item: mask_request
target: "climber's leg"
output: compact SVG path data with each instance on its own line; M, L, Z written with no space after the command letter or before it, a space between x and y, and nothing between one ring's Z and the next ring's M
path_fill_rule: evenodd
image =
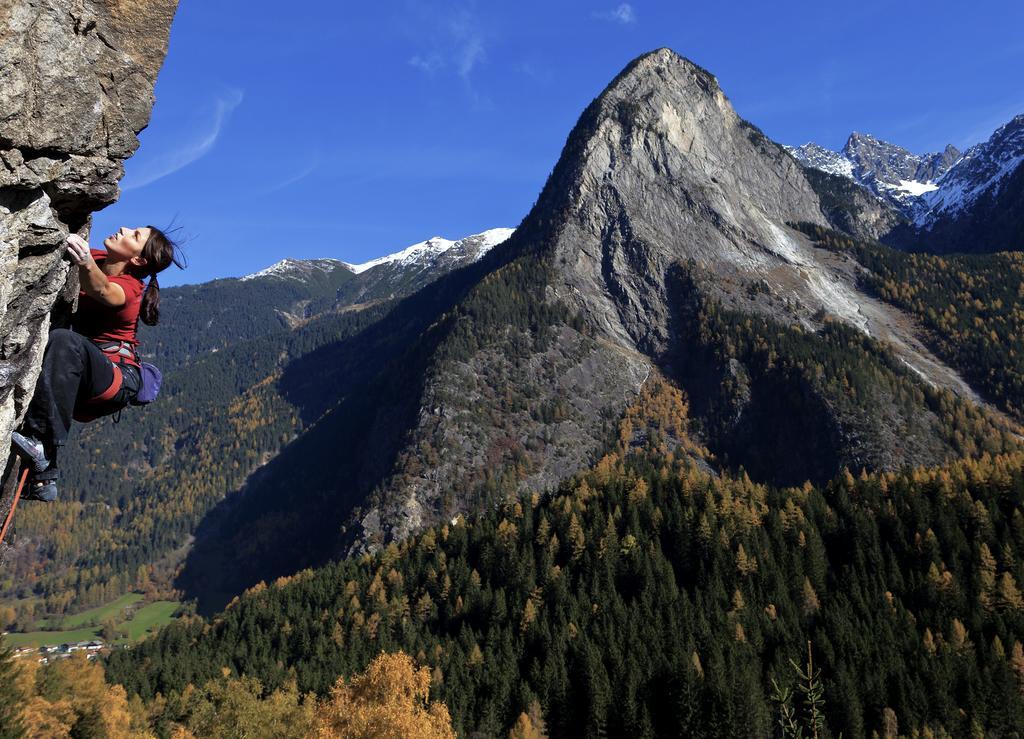
M67 441L76 402L97 396L110 386L114 373L111 362L96 345L87 338L68 329L56 329L50 332L40 375L22 427L22 433L41 442L48 460L55 461L57 449Z

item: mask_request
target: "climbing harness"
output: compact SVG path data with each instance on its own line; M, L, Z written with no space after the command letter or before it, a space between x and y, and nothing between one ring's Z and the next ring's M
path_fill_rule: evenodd
M104 410L102 405L114 398L121 389L123 382L122 370L119 362L112 362L113 378L106 390L75 407L73 417L77 421L85 423L108 414Z
M125 383L122 368L122 357L132 359L137 365L140 378L140 386L135 398L129 402L133 405L145 405L157 398L162 379L159 369L148 363L138 361L133 344L121 341L96 344L111 360L113 375L110 385L96 396L76 405L73 414L75 420L84 423L112 414L109 407L103 407L118 395ZM21 474L10 508L0 529L0 546L4 542L30 471L30 465L21 463L21 457L12 451L17 461L11 469L11 474L18 474L18 464L22 464ZM115 424L120 420L122 406L113 413ZM8 478L5 478L3 487L6 488Z

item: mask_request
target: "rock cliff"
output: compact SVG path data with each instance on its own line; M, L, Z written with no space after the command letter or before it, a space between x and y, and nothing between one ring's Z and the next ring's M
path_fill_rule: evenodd
M139 147L138 134L147 125L154 100L152 89L166 53L177 0L0 0L0 345L0 455L7 460L10 433L21 420L35 384L51 321L66 318L77 295L77 276L70 273L61 245L68 233L88 236L92 213L116 201L124 162ZM4 490L0 514L7 512L10 490Z
M284 366L274 388L300 415L304 430L205 518L176 584L209 611L247 587L355 551L373 549L437 521L477 512L507 498L550 489L600 456L624 411L637 400L649 378L665 375L688 393L702 438L722 463L784 485L827 479L846 466L855 470L932 463L954 455L948 433L924 399L945 390L961 397L947 404L958 411L976 396L954 371L933 356L917 337L911 319L859 289L857 262L816 245L794 223L826 228L858 215L841 192L824 198L799 162L735 113L712 74L663 48L634 60L582 114L535 206L508 240L472 264L451 272L407 298L367 329L324 345ZM705 299L749 326L764 326L755 339L778 355L731 352L728 324L705 321L692 306ZM862 392L841 391L846 362Z
M536 254L550 265L543 291L546 304L565 307L580 320L552 331L552 342L524 362L515 331L461 363L436 364L425 387L414 438L441 452L431 464L406 464L384 487L386 503L362 519L365 530L402 537L430 518L428 511L445 507L446 491L470 489L500 457L502 446L535 448L520 482L520 491L546 489L592 460L603 444L601 419L620 416L653 371L670 371L693 346L679 346L678 309L669 282L682 265L700 275L700 290L729 309L817 332L826 320L836 320L892 347L900 359L929 384L977 402L976 394L920 342L906 317L857 288L857 265L816 247L791 224L800 222L842 228L805 168L784 149L737 115L712 74L668 49L659 49L633 61L583 113L533 210L505 246L511 253ZM854 419L828 419L839 426L830 454L840 461L829 467L804 464L793 475L828 477L843 464L882 467L942 459L950 450L932 436L933 415L926 410L884 412L874 408L871 433L853 430ZM500 393L490 392L482 377L502 377L507 384L529 387L542 404L568 400L570 411L557 424L511 413ZM920 443L900 449L892 428L920 424ZM744 437L742 455L759 444ZM502 418L502 423L481 422L481 418Z

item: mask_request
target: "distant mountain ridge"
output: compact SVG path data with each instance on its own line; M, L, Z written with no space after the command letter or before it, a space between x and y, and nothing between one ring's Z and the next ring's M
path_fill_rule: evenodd
M499 230L453 242L436 237L360 266L333 260L284 260L244 279L220 280L172 295L163 357L184 357L180 400L147 413L144 423L169 415L137 448L128 428L119 429L119 448L97 429L72 463L77 470L94 454L125 457L152 479L169 459L190 465L193 481L146 480L162 497L140 495L138 520L159 520L159 556L187 557L177 584L206 609L217 607L253 583L403 538L427 524L486 509L497 501L546 490L600 458L618 417L659 373L691 397L695 430L722 469L744 468L751 478L787 485L827 479L841 471L932 464L1005 441L999 425L961 373L957 353L934 354L910 311L921 303L913 285L897 285L903 308L880 291L865 290L863 253L843 241L873 217L880 233L894 211L851 179L805 167L735 112L713 75L665 48L636 59L584 110L533 209L499 248ZM98 468L86 489L135 506L128 481ZM128 515L117 530L134 557L146 556ZM107 549L83 549L80 566L109 565ZM187 495L187 517L172 504ZM988 389L1002 395L999 378Z
M276 277L281 278L303 280L313 271L329 272L340 267L348 267L345 263L339 260L326 258L304 260L289 258L285 258L258 272L245 275L237 279L244 282Z
M247 586L355 551L372 550L431 524L552 486L599 458L618 419L651 377L663 372L692 398L696 426L720 463L784 485L829 478L843 469L889 469L950 459L982 434L1002 442L973 389L921 342L908 315L861 289L855 261L821 246L793 224L825 229L833 224L803 166L734 111L712 74L665 48L634 60L583 112L533 209L503 247L400 301L379 323L288 364L277 384L282 396L298 408L306 429L207 519L177 583L206 608L218 606ZM964 430L953 430L948 419L965 419Z
M355 264L332 258L310 259L285 258L262 270L238 278L241 282L274 277L300 280L313 271L329 272L342 267L357 275L379 266L432 268L443 260L458 263L479 259L492 248L508 239L515 230L510 228L494 228L453 241L440 236L435 236L396 252L359 264Z
M894 230L891 241L905 247L940 252L960 251L981 252L1024 248L1021 207L1024 155L1024 117L1022 113L997 129L988 139L960 153L952 144L940 152L916 155L895 144L856 132L852 134L841 152L833 151L811 142L798 147L784 147L801 163L816 170L851 180L891 207L908 221L908 225Z
M920 199L922 195L937 189L936 180L947 172L960 159L960 151L948 144L942 152L917 155L898 145L878 139L868 134L853 132L840 152L833 151L811 142L798 147L784 147L803 164L828 173L848 178L865 188L912 220L922 206Z
M285 258L260 271L237 278L223 278L204 283L163 289L162 296L166 311L174 314L174 326L139 327L142 353L147 357L170 363L180 363L212 351L219 351L233 344L294 327L320 314L405 296L452 270L476 261L511 235L515 229L497 228L452 241L436 237L360 265L352 265L336 258L306 259Z
M443 260L458 262L479 259L493 247L507 240L515 230L510 228L495 228L454 241L438 236L410 246L401 251L360 264L343 263L355 273L360 274L376 267L387 265L394 267L406 267L419 266L428 269Z

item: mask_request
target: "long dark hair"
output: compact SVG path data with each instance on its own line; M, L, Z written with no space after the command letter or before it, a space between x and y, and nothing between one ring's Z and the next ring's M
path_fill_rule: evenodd
M146 259L146 266L132 272L141 279L149 276L149 281L141 302L139 316L144 323L152 326L157 324L159 319L160 290L156 275L174 263L179 269L184 269L186 265L180 246L163 231L150 225L151 234L147 240L140 255Z

